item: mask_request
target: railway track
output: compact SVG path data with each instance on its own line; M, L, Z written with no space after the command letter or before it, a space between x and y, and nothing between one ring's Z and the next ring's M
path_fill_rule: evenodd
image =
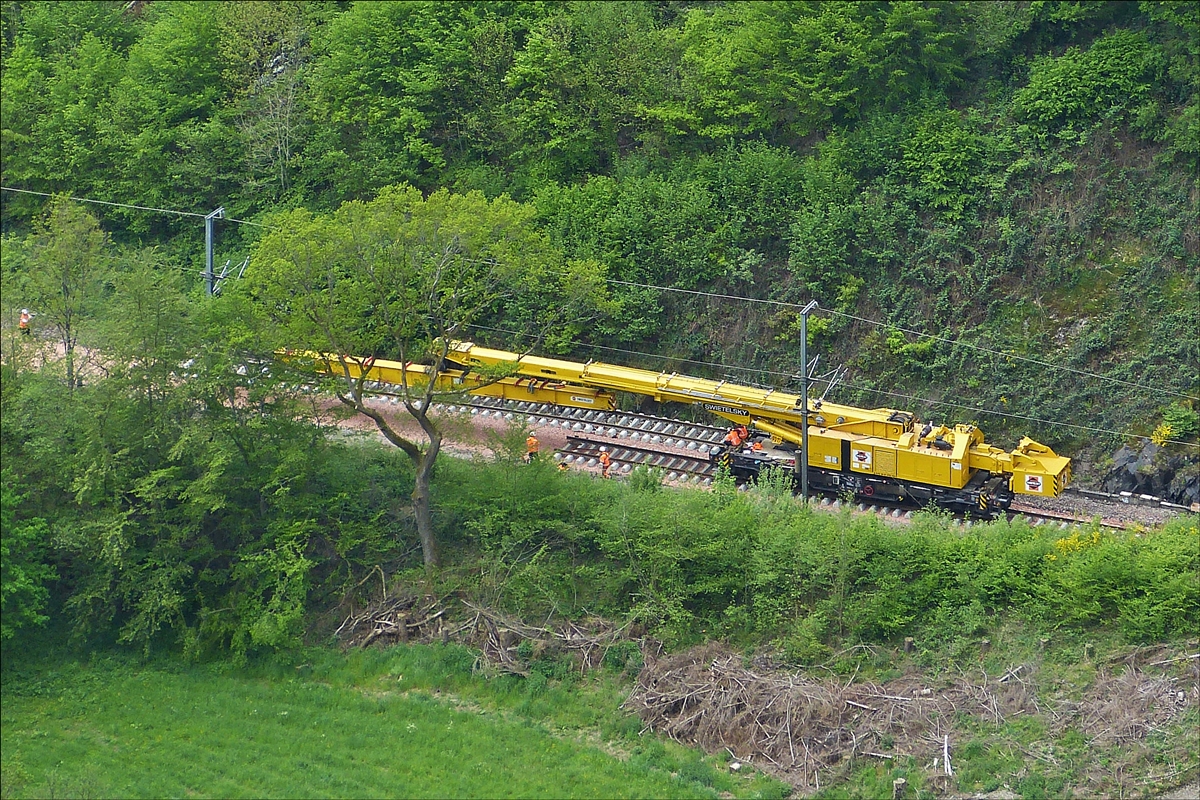
M1128 493L1107 493L1072 487L1068 487L1059 498L1022 497L1021 510L1027 513L1041 515L1049 518L1087 522L1098 518L1105 527L1132 529L1161 524L1179 514L1193 512L1187 507L1168 502L1158 497Z
M710 486L717 468L710 456L720 451L727 428L632 412L609 412L477 396L463 403L434 405L437 411L498 419L534 427L557 428L566 434L566 445L554 453L554 459L572 469L599 470L600 447L606 447L614 463L612 472L615 477L626 475L639 466L661 470L666 481L677 485ZM1175 514L1188 512L1187 508L1146 496L1120 495L1070 488L1059 498L1022 497L1006 512L1009 519L1023 518L1033 526L1052 525L1065 528L1098 520L1102 526L1119 530L1161 524ZM854 510L897 519L910 518L914 509L867 500L853 503ZM814 504L827 509L841 508L846 504L840 498L814 498ZM969 527L974 522L964 519L958 523Z
M716 466L709 460L694 456L613 442L573 436L568 436L568 445L556 454L556 458L569 466L573 464L586 467L597 466L601 447L606 447L614 462L614 470L619 474L628 474L636 466L661 469L667 482L685 484L690 482L707 486L711 485Z
M474 416L500 418L509 421L521 420L531 426L559 428L567 434L567 445L555 453L555 459L572 468L593 468L598 466L601 446L607 448L614 461L613 472L618 475L627 474L639 465L662 470L667 482L710 486L715 469L710 457L714 451L720 451L727 428L680 421L671 418L625 412L607 412L559 407L548 404L506 401L495 398L478 398L466 406L449 406L445 409L452 413L466 410Z

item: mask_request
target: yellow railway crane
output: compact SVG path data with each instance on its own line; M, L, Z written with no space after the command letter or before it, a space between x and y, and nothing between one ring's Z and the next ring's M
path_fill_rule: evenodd
M615 392L629 392L662 401L695 404L722 418L762 432L769 438L762 450L730 449L720 455L738 478L754 478L764 467L777 466L797 471L806 465L812 489L890 500L910 500L924 505L931 502L951 510L988 516L1007 507L1016 494L1058 497L1071 479L1071 460L1026 437L1011 452L986 444L983 433L973 425L937 426L928 423L919 429L913 413L886 408L866 409L818 401L809 401L809 453L801 453L804 404L799 394L593 361L580 362L518 354L456 341L440 371L421 365L376 360L366 366L368 378L379 386L426 380L433 374L439 389L605 410L615 410ZM499 381L484 378L482 372L507 375Z

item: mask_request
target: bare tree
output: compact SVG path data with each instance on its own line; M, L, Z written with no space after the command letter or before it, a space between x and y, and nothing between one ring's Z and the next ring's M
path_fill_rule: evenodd
M282 72L248 99L245 110L239 118L239 126L246 146L245 155L251 174L257 176L270 175L256 180L259 185L270 186L272 196L277 197L287 192L291 182L290 169L293 157L294 143L300 129L300 115L297 102L300 90L299 71L294 66L284 65Z
M243 137L246 163L252 177L250 183L253 188L268 188L276 198L288 191L295 142L301 127L300 104L302 69L308 50L305 34L304 5L295 1L273 2L250 0L217 7L222 35L219 47L224 65L223 76L239 96L238 127Z

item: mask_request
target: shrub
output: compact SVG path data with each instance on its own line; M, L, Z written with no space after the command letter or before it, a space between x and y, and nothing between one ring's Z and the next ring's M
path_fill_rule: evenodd
M1152 44L1140 33L1122 30L1099 39L1087 50L1069 49L1063 56L1042 58L1033 64L1028 85L1013 98L1016 116L1042 130L1053 131L1071 123L1095 120L1117 109L1123 110L1135 107L1148 100L1153 86L1160 77L1164 64L1160 48Z

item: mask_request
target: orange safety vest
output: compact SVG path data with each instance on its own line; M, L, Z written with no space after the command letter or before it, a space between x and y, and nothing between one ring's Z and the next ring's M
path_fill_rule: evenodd
M539 450L539 442L537 438L533 436L529 436L526 441L527 451L530 454L536 454Z
M31 314L22 312L19 319L19 329L26 329L29 327L29 323L31 319Z

